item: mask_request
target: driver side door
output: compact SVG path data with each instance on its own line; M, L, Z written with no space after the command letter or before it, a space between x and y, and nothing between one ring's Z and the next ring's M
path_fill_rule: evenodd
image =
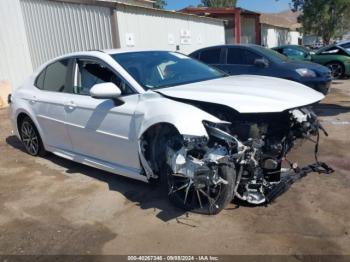
M137 137L135 133L135 110L139 99L139 95L133 91L127 83L110 67L102 61L92 58L86 58L82 57L75 59L74 66L74 76L73 93L68 101L69 105L67 112L67 120L68 132L71 139L74 153L78 154L82 158L86 157L88 162L95 158L99 166L102 162L108 167L109 163L124 169L125 167L139 169L138 146ZM112 82L121 89L122 93L121 99L97 99L91 97L89 91L95 84Z
M235 47L230 47L225 50L225 58L226 56L225 62L220 69L221 69L231 75L251 74L252 75L265 75L267 70L264 68L255 65L255 59L262 59L263 57L245 48Z

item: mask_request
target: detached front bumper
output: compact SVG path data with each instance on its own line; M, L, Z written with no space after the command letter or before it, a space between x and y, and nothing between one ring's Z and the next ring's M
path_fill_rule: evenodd
M278 197L288 190L292 184L301 179L305 177L309 174L315 172L319 174L330 174L334 172L334 170L324 162L316 162L315 164L309 165L303 168L292 169L288 169L282 170L281 174L281 178L280 182L272 186L265 195L266 201L267 204L272 202Z

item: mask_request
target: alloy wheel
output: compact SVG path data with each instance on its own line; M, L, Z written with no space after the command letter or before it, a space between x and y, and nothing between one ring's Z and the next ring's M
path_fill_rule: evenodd
M330 63L329 65L328 63L328 67L331 71L331 74L333 78L337 79L343 76L344 72L343 66L339 63Z
M182 174L175 174L171 172L168 175L168 195L173 198L176 198L178 203L179 203L184 207L189 210L200 213L205 213L210 214L217 213L216 210L220 208L218 201L222 193L222 186L227 182L220 177L218 177L218 184L211 183L211 180L206 173L196 175L195 178L190 178Z
M37 155L39 152L40 147L39 140L39 139L35 130L33 126L30 122L26 121L25 120L22 124L21 129L21 135L22 141L28 153L29 153L32 155Z

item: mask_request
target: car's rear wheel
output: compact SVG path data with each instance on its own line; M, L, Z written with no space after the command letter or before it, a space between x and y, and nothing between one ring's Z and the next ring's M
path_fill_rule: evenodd
M339 62L333 61L335 62L331 62L326 65L331 71L331 74L334 79L339 79L344 77L345 73L345 69L343 64Z
M21 139L24 146L27 152L28 153L33 156L41 156L45 155L46 151L45 150L40 136L35 125L32 120L28 117L24 117L24 119L20 122L20 126L19 130Z

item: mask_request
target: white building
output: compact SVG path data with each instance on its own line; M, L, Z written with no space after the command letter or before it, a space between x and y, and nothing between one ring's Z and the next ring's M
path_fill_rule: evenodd
M280 12L282 13L270 14L261 14L260 18L261 28L261 44L269 48L275 47L280 45L284 45L288 44L297 45L301 43L302 37L298 29L302 26L296 21L299 13L295 13L291 11Z
M177 50L186 54L203 47L225 43L225 37L223 21L217 19L155 9L152 0L20 0L0 0L0 84L3 79L8 82L14 87L18 86L29 74L45 61L65 53L82 50L98 50L114 48Z

